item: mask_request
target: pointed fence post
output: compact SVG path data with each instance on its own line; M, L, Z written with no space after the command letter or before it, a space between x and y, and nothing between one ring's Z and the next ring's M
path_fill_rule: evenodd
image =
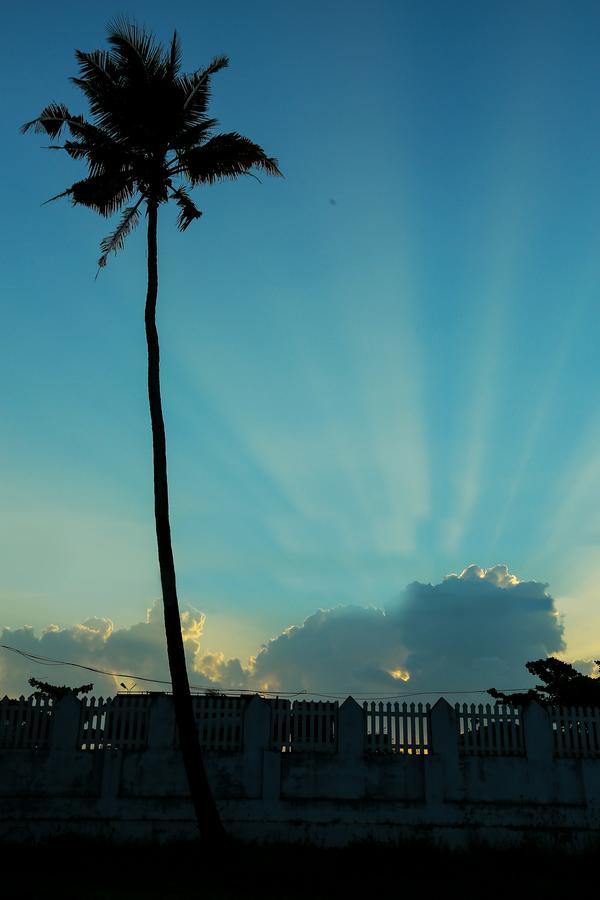
M257 694L247 702L244 710L243 729L243 773L244 786L248 796L260 797L262 792L262 784L264 776L264 762L265 752L270 749L270 709L268 703ZM279 763L279 756L275 762Z
M76 758L79 754L80 748L78 740L80 731L81 713L81 702L72 695L67 695L53 703L48 745L49 751L44 776L57 792L64 790L68 791L72 781Z
M243 739L244 753L251 752L257 749L261 750L268 749L270 742L270 710L267 701L255 694L248 702L244 710Z
M555 785L556 775L554 767L554 739L551 720L548 710L534 701L522 708L522 726L524 730L524 737L525 753L527 761L527 777L528 789L540 802L549 804L556 800L555 791Z
M522 714L524 733L525 750L528 761L534 763L538 766L551 766L554 758L554 739L552 725L548 711L538 703L534 701L524 707Z
M152 751L170 750L174 748L175 726L175 714L172 696L165 694L158 694L152 698L149 712L148 735L148 749Z
M52 708L52 724L49 739L49 747L51 751L69 751L74 752L79 749L78 742L81 713L81 702L71 694L67 694L55 703Z
M340 705L338 716L338 759L349 762L356 762L363 757L365 750L365 720L363 708L350 696Z
M441 802L445 800L459 800L461 795L461 777L459 757L459 744L458 723L455 710L444 698L440 698L431 709L430 716L430 743L434 766L436 759L441 765L441 781L436 782L435 769L428 771L430 767L426 767L428 797Z

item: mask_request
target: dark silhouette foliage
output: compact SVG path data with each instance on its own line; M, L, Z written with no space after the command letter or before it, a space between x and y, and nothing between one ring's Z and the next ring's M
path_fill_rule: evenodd
M527 670L543 682L527 692L513 693L505 693L492 688L487 691L494 698L503 702L522 706L535 701L545 706L577 706L600 707L600 678L596 678L580 673L570 664L553 657L548 657L526 663ZM600 667L600 661L595 661L595 665Z
M36 679L32 677L28 680L29 685L35 688L35 695L47 697L57 701L68 695L76 697L80 694L85 694L90 692L94 687L93 683L80 686L75 688L64 685L60 686Z
M107 217L122 209L120 220L114 231L101 242L100 268L106 265L109 254L122 248L126 237L140 221L140 206L145 202L161 204L173 199L179 209L178 226L182 231L202 215L189 194L190 188L251 174L253 167L272 175L281 175L276 160L267 156L260 146L236 132L212 134L218 120L207 116L211 76L229 65L227 56L216 56L208 66L187 74L181 72L181 47L176 31L168 48L163 48L151 33L120 17L108 26L109 50L75 51L80 73L71 79L83 92L89 104L91 119L72 113L64 103L49 103L37 117L22 126L22 133L32 130L56 140L67 131L68 140L50 145L49 150L63 150L72 158L87 163L88 175L50 199L69 198L73 204L86 206Z

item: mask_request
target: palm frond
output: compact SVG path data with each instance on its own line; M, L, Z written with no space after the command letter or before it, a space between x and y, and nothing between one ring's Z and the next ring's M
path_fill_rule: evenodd
M79 85L81 79L86 81L117 86L118 70L113 60L109 51L98 50L87 52L76 50L75 55L79 65L80 79L73 78L70 80Z
M105 111L120 105L120 98L123 89L121 73L118 65L109 51L100 51L84 52L77 50L76 55L79 68L79 76L70 79L85 95L89 103L92 115L100 117ZM98 121L98 126L103 127L102 121Z
M202 213L196 206L187 192L182 186L173 190L171 197L175 200L180 210L177 221L178 227L180 231L185 231L192 221L201 217Z
M191 75L185 75L180 80L180 84L185 94L184 111L193 104L200 112L204 113L208 102L209 92L209 84L210 76L223 68L229 66L229 57L222 55L213 59L209 66Z
M56 146L48 149L64 149L70 157L77 160L86 158L93 150L90 145L77 141L65 141L64 145Z
M115 253L122 249L126 237L137 225L139 221L139 206L144 198L142 196L133 207L128 207L123 211L120 222L114 232L106 237L101 241L100 248L102 253L98 261L98 269L106 267L108 257L111 252Z
M113 58L117 65L121 64L132 74L136 72L146 79L150 76L158 74L163 63L163 50L152 32L140 27L134 22L118 15L108 26L108 42L113 48Z
M217 119L211 118L201 117L201 121L197 124L181 128L171 143L171 148L175 150L182 150L186 148L191 148L206 141L210 131L219 124Z
M182 54L180 41L176 30L175 30L171 41L167 65L167 75L173 79L177 76L181 65Z
M71 196L73 191L71 186L64 191L54 196L49 198L41 204L44 205L53 202L64 197Z
M193 185L204 183L211 184L218 180L229 178L235 178L248 173L253 168L261 169L270 175L281 176L276 158L267 157L260 146L235 132L216 135L203 145L178 154L180 171L184 172Z
M125 201L133 196L136 191L136 184L129 178L116 175L103 174L98 176L92 176L75 183L62 192L47 199L42 205L47 204L66 197L70 197L73 205L83 205L92 209L107 217L118 211Z
M111 145L105 146L79 141L66 140L63 144L50 145L44 149L57 150L64 150L72 159L87 159L91 168L110 167L116 171L127 169L132 160L131 154L127 154L124 150L120 152ZM101 174L98 172L90 172L90 174Z
M102 215L108 217L120 209L126 201L136 193L137 186L135 181L130 176L110 173L89 177L73 184L68 190L69 194L74 205L82 205L93 209Z
M68 125L70 122L74 122L76 117L72 116L65 104L58 103L51 103L44 108L38 117L24 124L20 130L22 134L32 129L35 133L44 133L53 138L58 137L64 127Z
M83 138L92 145L109 147L116 150L118 146L108 133L89 122L81 114L73 115L64 104L56 103L50 103L37 118L26 123L20 128L21 134L33 129L34 133L44 133L56 139L66 127L74 137Z

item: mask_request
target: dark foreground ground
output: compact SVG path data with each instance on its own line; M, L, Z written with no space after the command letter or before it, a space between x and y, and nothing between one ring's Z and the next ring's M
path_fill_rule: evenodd
M572 892L574 884L596 884L600 876L600 848L573 856L559 848L550 851L532 848L498 851L474 847L468 851L452 852L421 843L396 845L360 844L344 849L323 849L299 845L250 846L233 843L223 850L204 851L200 845L157 846L150 844L115 845L93 841L58 840L41 845L18 846L0 843L0 898L38 900L57 897L91 900L172 900L250 898L314 900L358 897L370 900L388 898L449 896L449 891L473 898L539 896L548 890L548 896L557 896L562 887Z

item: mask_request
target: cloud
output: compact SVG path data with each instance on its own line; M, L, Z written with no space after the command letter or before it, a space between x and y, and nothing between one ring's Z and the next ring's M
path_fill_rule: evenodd
M582 674L596 678L600 678L600 667L596 660L575 660L571 663L575 669Z
M127 628L116 629L111 619L94 617L70 627L48 626L38 637L29 625L16 629L4 628L0 634L0 643L41 656L75 662L112 672L138 675L165 680L169 680L161 602L157 600L147 612L146 620ZM94 694L112 694L123 679L88 672L83 669L42 665L5 650L0 652L0 696L31 692L26 682L31 676L56 683L74 685L94 681ZM200 641L205 619L204 614L189 606L182 610L182 629L188 666L191 671L200 647ZM151 689L153 685L141 683L137 686ZM126 680L127 686L131 686L131 680Z
M302 625L290 627L263 647L252 662L251 681L264 690L284 689L289 691L310 689L321 692L357 691L377 685L378 688L396 682L385 669L396 669L401 662L397 657L395 641L387 639L382 644L382 637L386 632L386 616L384 610L351 605L318 611L306 619Z
M384 608L349 605L317 610L301 624L291 626L265 644L246 662L203 647L204 614L188 606L182 613L182 628L192 683L233 690L242 689L328 693L372 692L376 694L425 691L429 692L481 690L490 687L517 688L531 683L523 664L529 660L564 651L563 625L546 583L520 580L503 565L485 569L474 565L433 585L414 582ZM48 627L38 638L30 627L3 630L0 641L42 655L74 660L112 671L168 679L161 608L156 602L144 622L118 630L109 619L94 618L69 628ZM81 670L37 668L30 663L5 652L0 655L0 694L25 691L29 675L74 683L93 679ZM94 677L96 693L113 690L121 679Z
M421 690L457 690L484 689L492 685L513 688L528 684L529 677L524 667L526 661L564 650L563 626L547 584L533 581L521 581L504 566L483 569L477 566L470 566L461 573L450 575L437 585L413 583L386 613L402 635L406 653L403 661L411 674L411 684Z
M562 624L545 583L520 581L504 565L486 569L471 565L461 573L449 575L438 584L411 583L399 597L382 609L342 605L310 615L302 625L291 627L265 645L252 662L249 681L264 689L309 689L335 692L370 691L428 691L485 689L490 686L517 687L529 681L524 662L563 650ZM409 684L403 683L409 674Z

